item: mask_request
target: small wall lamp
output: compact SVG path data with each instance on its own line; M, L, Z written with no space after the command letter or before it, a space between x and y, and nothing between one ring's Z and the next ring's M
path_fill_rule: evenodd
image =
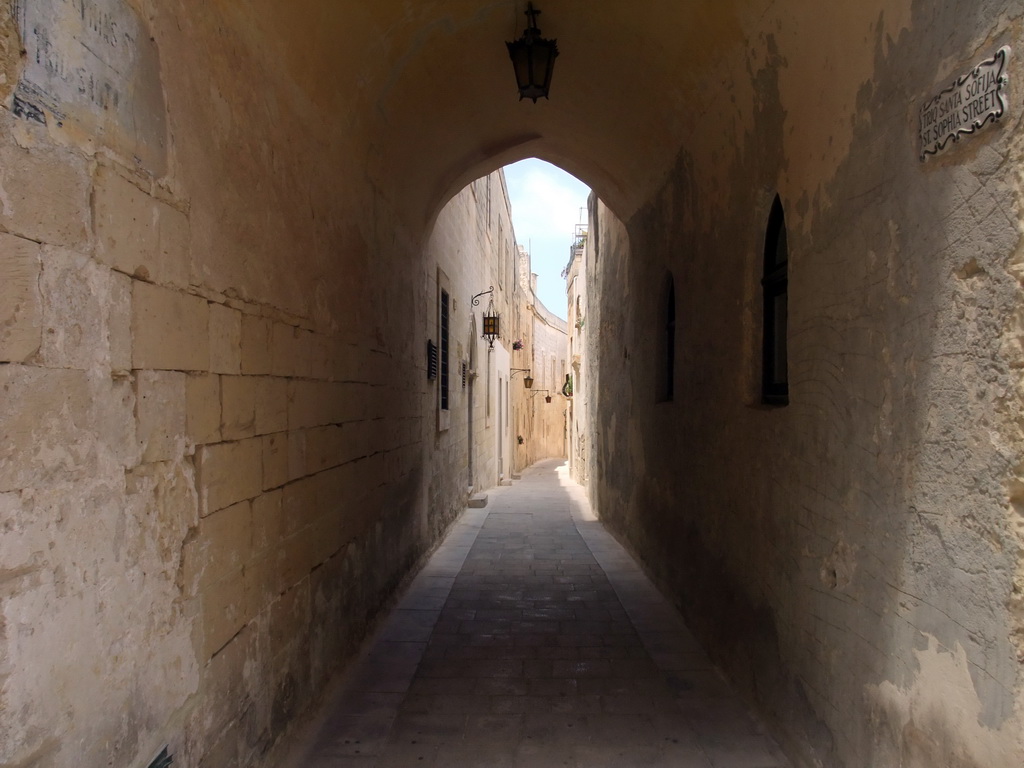
M524 378L524 384L525 388L530 389L532 388L534 381L533 377L529 375L531 374L531 369L510 369L511 371L510 379L514 377L517 373L523 372L526 374Z
M483 313L482 320L483 330L482 337L488 341L490 348L493 348L494 341L500 337L500 314L494 309L493 298L489 302L487 310ZM474 295L471 300L472 306L479 306L480 298L485 295L493 294L495 288L491 285L488 290Z
M492 349L494 341L498 339L500 335L500 317L495 309L492 301L488 304L488 308L483 314L483 338L487 339Z
M555 58L558 56L557 41L541 38L539 29L536 24L536 17L541 12L534 9L531 1L525 13L528 17L529 23L519 40L506 43L510 57L513 63L520 99L531 98L535 104L539 97L548 98Z

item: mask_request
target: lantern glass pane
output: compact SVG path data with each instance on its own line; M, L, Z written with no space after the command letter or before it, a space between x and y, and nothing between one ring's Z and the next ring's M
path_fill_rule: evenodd
M547 95L551 83L555 58L557 54L554 46L543 46L543 54L538 54L537 59L537 72L542 73L543 80L539 84Z
M521 44L517 44L514 49L510 45L510 53L513 64L518 88L521 90L529 86L530 82L530 56L529 47Z
M499 334L499 320L498 316L491 316L485 315L483 318L483 335L490 337L497 337Z

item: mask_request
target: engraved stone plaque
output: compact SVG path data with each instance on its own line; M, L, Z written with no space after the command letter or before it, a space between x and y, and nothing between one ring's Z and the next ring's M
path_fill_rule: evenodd
M950 141L957 142L962 136L974 133L988 124L1000 120L1007 108L1007 78L1006 73L1010 47L1002 47L993 57L982 62L925 103L920 109L920 157L922 161L944 149Z
M27 60L15 93L13 111L20 117L44 123L52 121L73 134L82 133L124 153L151 172L163 173L166 135L165 114L157 48L133 8L124 0L16 0L15 10Z

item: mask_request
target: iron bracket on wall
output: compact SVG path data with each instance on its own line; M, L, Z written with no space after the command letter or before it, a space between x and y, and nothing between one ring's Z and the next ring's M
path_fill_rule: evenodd
M489 290L476 294L472 297L471 302L472 306L479 306L480 302L480 298L485 295L493 294L494 290L493 285L489 287Z

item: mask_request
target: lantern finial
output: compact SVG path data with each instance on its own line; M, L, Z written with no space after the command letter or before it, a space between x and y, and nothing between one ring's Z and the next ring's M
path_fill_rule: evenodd
M527 15L529 20L529 30L539 34L539 30L536 23L536 18L541 12L533 8L532 2L528 2L527 10L525 11L525 15Z

